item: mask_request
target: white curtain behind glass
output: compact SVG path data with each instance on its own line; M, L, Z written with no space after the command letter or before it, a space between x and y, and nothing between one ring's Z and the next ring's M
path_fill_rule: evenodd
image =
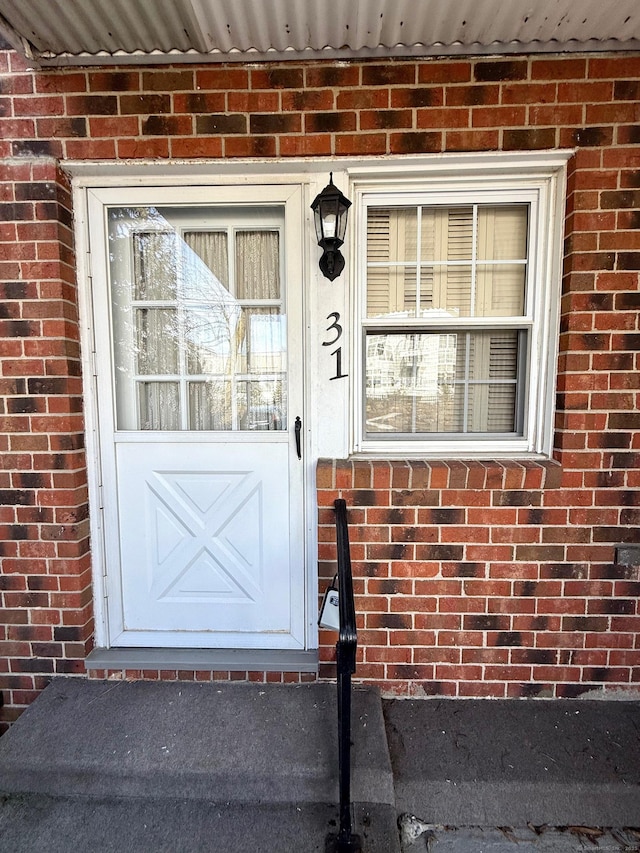
M179 370L179 333L176 299L177 278L175 233L169 232L140 232L133 235L134 278L133 291L135 306L133 312L135 327L135 366L139 379L137 384L138 414L138 428L156 430L180 429L179 388L174 376ZM166 377L166 379L154 379L150 377Z
M233 411L231 391L232 353L240 313L229 291L229 256L227 231L192 231L183 233L183 238L190 251L186 251L183 271L186 306L184 310L187 360L186 368L189 375L209 375L206 381L189 381L188 386L188 426L194 430L233 430Z
M281 235L282 211L242 208L207 211L146 207L113 209L109 215L109 241L114 333L114 352L118 429L132 430L233 430L286 428L286 320L281 273Z
M278 299L280 295L280 278L279 233L274 231L239 231L236 235L236 295L238 299Z
M201 381L189 381L189 420L191 429L281 429L283 414L283 380L285 348L284 327L280 305L272 306L256 303L280 300L280 266L279 233L275 231L241 231L235 232L234 265L230 272L228 237L226 232L186 232L184 240L224 287L228 293L209 293L207 303L194 321L208 328L209 332L203 336L210 341L206 361L202 356L190 359L189 374L202 374Z

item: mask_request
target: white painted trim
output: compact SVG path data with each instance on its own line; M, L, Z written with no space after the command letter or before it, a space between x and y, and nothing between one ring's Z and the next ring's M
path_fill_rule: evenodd
M94 206L94 218L98 223L104 219L103 210L105 204L148 203L160 184L164 203L185 202L184 179L166 184L153 180L124 189L129 183L126 169L124 175L105 188L99 177L87 181L73 180L74 204L79 255L78 274L82 337L84 392L85 396L90 498L90 522L92 541L92 566L95 598L96 644L101 647L109 647L109 616L106 604L106 574L107 550L102 535L102 479L100 447L98 439L98 401L93 379L94 371L92 321L94 313L88 256L90 247L89 208ZM307 389L300 411L304 423L303 484L303 512L301 520L306 551L307 573L305 588L304 613L294 615L296 622L301 622L306 648L317 648L317 537L315 487L315 457L310 439L312 434L311 409L308 397L309 382L313 374L312 366L306 362L306 375L301 377L301 386ZM311 222L311 213L306 209L311 195L308 177L282 180L272 177L263 181L253 181L251 186L231 180L224 184L238 202L256 206L255 184L263 186L269 196L277 195L281 203L302 193L299 208L302 212L300 221L293 224L292 232L299 243L303 267L287 286L300 290L297 297L301 302L303 351L309 351L303 340L311 325L306 288L301 285L306 281L310 258L309 243L304 239ZM211 203L209 186L190 182L189 203ZM94 258L95 274L106 276L103 260ZM152 443L163 438L150 434L134 439ZM112 585L109 596L118 598L119 590ZM112 633L119 633L111 615ZM180 435L178 440L187 442L194 439ZM301 366L294 364L294 371L299 371ZM114 418L112 410L106 417Z
M143 160L64 160L64 168L72 177L75 186L100 187L144 186L152 184L158 186L184 185L185 178L190 178L195 185L212 186L218 183L248 184L261 183L307 183L322 188L327 181L329 171L344 172L350 181L363 180L368 176L379 185L389 174L410 181L429 172L436 172L443 176L458 175L462 172L479 172L478 178L489 170L497 176L501 173L507 177L522 173L530 175L563 167L574 152L568 148L538 152L499 152L415 154L399 156L395 155L379 155L359 158L345 157L264 159L254 158L195 160L191 159Z
M557 367L558 328L561 287L560 275L562 254L564 189L568 151L506 155L438 155L441 167L436 160L429 159L424 169L412 169L395 166L376 175L369 167L350 170L355 225L352 229L352 245L356 259L352 269L352 303L358 329L352 348L352 363L354 367L351 452L375 457L402 458L414 456L439 458L549 457L552 451L553 423L553 397ZM429 439L373 438L365 434L363 421L364 389L364 328L387 325L384 320L365 321L366 210L368 205L402 204L469 204L481 198L483 203L504 203L522 201L530 204L535 219L529 227L535 244L530 247L529 281L534 283L523 317L514 326L531 327L525 407L527 419L522 437L456 436ZM476 324L463 318L455 327L472 327ZM403 328L430 323L407 321Z
M84 188L73 185L72 192L75 231L80 335L87 467L94 617L94 638L97 646L107 645L107 609L105 567L106 563L102 506L102 485L100 443L99 439L97 397L95 384L95 368L93 330L92 278L90 274L90 247L87 194Z

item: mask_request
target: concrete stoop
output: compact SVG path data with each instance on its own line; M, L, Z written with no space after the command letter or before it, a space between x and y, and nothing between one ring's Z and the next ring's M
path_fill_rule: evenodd
M0 851L50 853L191 851L324 853L326 835L336 830L338 816L336 690L333 684L292 685L167 683L58 679L52 683L0 740ZM417 700L382 701L374 689L355 688L353 698L352 795L355 829L363 838L365 853L390 853L422 851L546 851L578 849L586 841L603 850L616 849L616 838L638 838L632 834L588 834L592 827L640 827L640 702L567 701Z
M398 813L414 815L429 823L452 826L517 827L535 826L640 827L640 702L569 700L440 700L384 702Z

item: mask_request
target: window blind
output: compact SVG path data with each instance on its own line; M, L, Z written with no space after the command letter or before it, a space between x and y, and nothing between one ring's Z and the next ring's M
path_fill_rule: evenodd
M513 433L517 427L517 402L519 331L493 328L492 318L521 317L525 304L528 212L526 205L466 205L460 206L369 207L367 213L367 317L387 320L389 328L379 335L373 327L367 333L373 345L366 348L367 431L375 432ZM467 318L481 319L483 325L475 331L454 328ZM427 325L408 334L407 321L423 318ZM442 323L451 334L441 334Z

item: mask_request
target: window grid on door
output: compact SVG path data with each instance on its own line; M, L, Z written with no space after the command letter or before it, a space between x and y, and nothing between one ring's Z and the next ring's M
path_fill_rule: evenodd
M150 229L139 227L131 231L130 334L130 375L135 423L119 424L124 429L172 430L207 430L286 429L286 327L281 279L281 229L272 227L158 228L155 221Z

